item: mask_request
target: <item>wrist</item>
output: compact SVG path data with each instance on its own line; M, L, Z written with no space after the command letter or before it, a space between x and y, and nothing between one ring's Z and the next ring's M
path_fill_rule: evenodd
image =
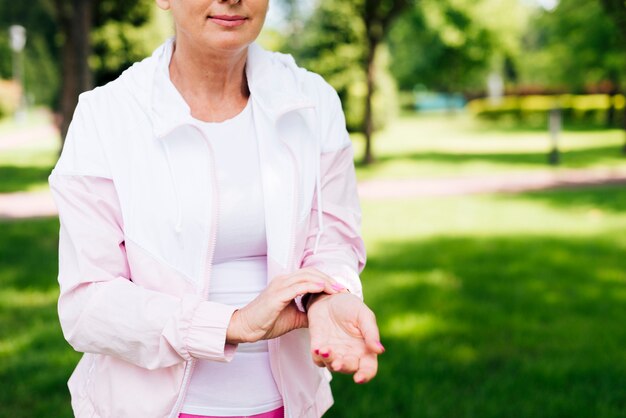
M310 309L317 301L322 300L326 297L332 296L331 295L323 293L319 293L313 294L314 293L309 293L304 296L302 300L302 304L305 310L307 313Z
M348 289L343 288L343 290L333 294L322 293L310 294L304 295L309 297L303 298L303 305L307 314L313 306L319 302L323 301L332 297L347 294L351 294Z
M241 319L241 314L239 310L235 310L232 316L227 329L226 336L226 344L238 344L248 342L244 337L244 333L242 332Z

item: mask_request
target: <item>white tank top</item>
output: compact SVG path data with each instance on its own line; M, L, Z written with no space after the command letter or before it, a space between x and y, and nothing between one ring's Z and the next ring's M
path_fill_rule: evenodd
M267 283L266 247L266 235L259 159L252 115L252 100L249 99L243 111L231 119L217 123L202 122L203 130L212 147L216 163L219 201L217 236L209 289L209 300L243 308L265 288ZM266 340L250 344L240 344L232 361L228 363L200 360L196 363L181 412L189 414L216 416L246 416L270 411L284 405L270 369L268 348Z

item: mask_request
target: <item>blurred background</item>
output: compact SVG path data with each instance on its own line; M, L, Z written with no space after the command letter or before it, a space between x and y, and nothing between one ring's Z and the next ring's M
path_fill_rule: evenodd
M616 0L271 0L270 14L259 42L267 48L293 54L300 65L321 74L336 88L342 100L355 150L363 214L363 231L370 256L363 277L367 303L376 311L387 352L381 357L379 376L366 386L353 385L349 376L335 376L333 383L337 402L327 417L626 417L626 104L626 2ZM58 221L47 187L47 177L57 158L79 93L114 79L128 66L146 56L173 33L171 19L150 0L35 0L0 2L0 382L0 417L72 417L66 382L80 356L63 339L56 314Z

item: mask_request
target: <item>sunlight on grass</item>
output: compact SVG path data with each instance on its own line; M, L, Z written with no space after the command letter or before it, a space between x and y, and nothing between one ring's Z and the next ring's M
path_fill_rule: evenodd
M52 117L49 110L45 108L32 108L26 114L26 119L20 123L16 122L13 118L7 117L0 119L0 135L6 135L23 129L26 127L32 127L45 125L50 123Z
M423 313L407 312L387 319L387 321L381 324L382 333L390 337L396 337L400 338L405 337L415 340L419 340L441 331L445 331L445 325L442 320L429 313Z
M0 290L0 300L2 303L3 308L14 308L18 307L25 308L38 307L50 305L56 305L58 294L58 289L53 289L45 291L31 290L23 290L17 291L16 289L8 288Z
M521 195L491 195L466 197L426 198L403 199L394 205L387 201L364 200L362 204L364 213L363 218L366 241L378 249L377 244L381 237L392 236L397 240L440 235L460 235L487 236L516 234L522 236L529 236L548 233L556 235L577 236L585 236L612 231L616 228L626 228L626 211L620 211L620 207L626 208L626 198L622 187L609 187L592 189L587 193L569 191L528 193ZM604 204L602 200L619 199L624 205L618 204L613 207Z
M557 168L547 165L547 154L550 148L550 138L547 131L519 128L515 130L503 129L477 121L465 113L450 117L433 115L425 116L413 115L401 117L374 137L374 154L378 161L367 167L357 167L357 174L360 179L381 178L415 178L481 175L530 170L557 170L580 168L615 168L626 169L626 159L620 151L624 141L623 132L618 130L563 131L559 141L562 163ZM362 135L352 134L357 162L363 153L364 146Z

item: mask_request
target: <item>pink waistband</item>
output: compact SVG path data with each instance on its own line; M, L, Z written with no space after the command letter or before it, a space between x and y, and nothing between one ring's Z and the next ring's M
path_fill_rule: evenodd
M284 418L284 407L280 407L280 408L267 412L259 414L246 416L241 416L219 417L187 414L183 413L179 414L179 418Z

